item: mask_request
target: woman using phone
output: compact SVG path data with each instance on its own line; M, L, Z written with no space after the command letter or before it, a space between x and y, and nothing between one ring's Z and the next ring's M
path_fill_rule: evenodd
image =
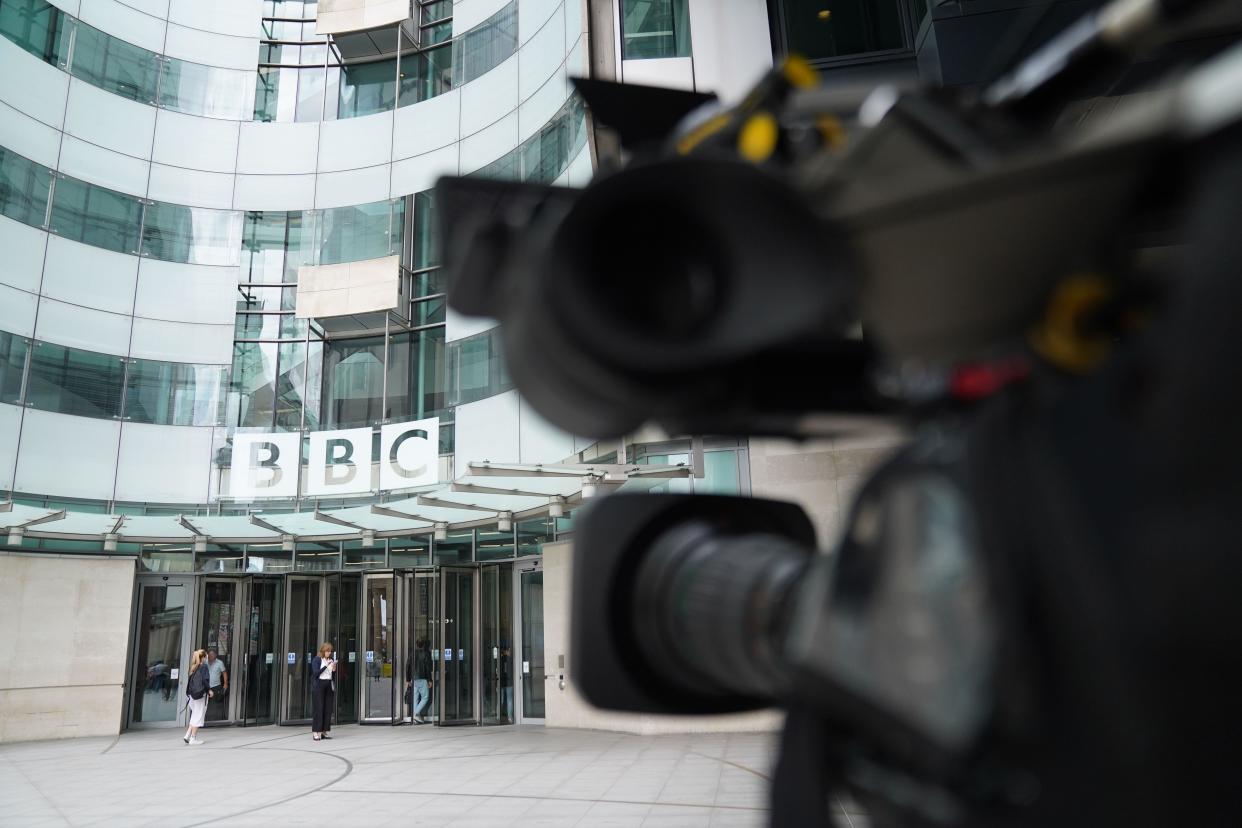
M329 733L334 704L337 663L334 657L334 646L329 642L324 642L320 647L317 655L311 662L311 685L313 720L312 725L312 740L330 739Z

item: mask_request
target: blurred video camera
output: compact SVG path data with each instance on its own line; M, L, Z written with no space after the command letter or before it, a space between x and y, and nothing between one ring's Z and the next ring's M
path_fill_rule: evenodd
M907 423L910 439L861 488L836 547L819 554L808 517L795 505L742 497L610 495L583 512L575 543L592 564L575 568L571 663L580 692L604 709L660 713L719 713L781 705L788 713L771 794L774 825L830 824L833 795L853 796L877 826L1150 826L1242 824L1242 729L1235 711L1242 638L1242 371L1234 331L1242 312L1242 46L1233 38L1207 59L1175 67L1101 117L1084 117L1102 78L1190 30L1239 16L1234 1L1118 0L1096 9L974 94L878 89L857 100L817 85L813 69L788 60L731 109L697 94L578 80L595 126L617 137L625 162L600 157L596 179L581 189L463 177L441 180L437 194L453 308L499 319L509 369L522 395L551 422L576 434L617 438L653 421L670 433L821 437L855 433L881 421Z

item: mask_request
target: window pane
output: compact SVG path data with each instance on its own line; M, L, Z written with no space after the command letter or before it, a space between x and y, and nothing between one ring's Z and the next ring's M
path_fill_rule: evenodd
M691 53L687 0L622 0L622 50L624 59L688 57ZM866 3L872 0L859 0Z
M264 67L257 70L254 112L254 120L270 122L275 121L294 121L297 102L297 83L299 70L295 68L270 68Z
M304 212L251 211L245 213L243 232L241 280L246 282L296 284L299 267L314 262L314 213Z
M142 253L166 261L218 265L237 264L241 240L242 218L241 212L191 207L160 202L148 205L144 219Z
M451 17L453 4L451 0L434 0L434 2L427 2L422 5L420 23L426 24L445 19Z
M735 495L740 493L738 451L712 451L704 453L704 466L705 476L703 480L695 480L693 486L695 493L706 493Z
M164 362L138 359L130 363L126 380L125 417L135 422L168 425L201 426L217 425L227 367L219 365L200 365Z
M452 36L452 20L446 20L429 26L425 26L421 28L419 33L420 45L425 48L449 41Z
M71 70L73 76L112 93L137 101L151 104L155 104L160 61L155 53L110 36L78 20Z
M24 338L7 332L0 332L0 403L17 404L20 399L21 385L28 345Z
M137 198L70 178L57 176L50 228L61 236L95 246L124 253L137 253L142 204Z
M327 209L322 212L323 242L320 253L319 264L335 264L345 262L360 261L398 254L401 248L401 231L404 219L404 198L355 206Z
M63 66L67 57L70 28L73 24L73 19L43 0L4 0L0 5L0 34L27 52L50 64Z
M36 342L32 353L27 402L39 409L74 415L97 417L114 417L119 415L123 373L123 363L120 357L75 349L43 342Z
M417 337L418 355L411 363L417 367L418 375L412 378L412 392L415 402L421 400L421 406L417 412L417 418L442 416L449 410L448 393L448 359L444 326L417 332L411 336ZM441 427L442 443L445 437L445 429ZM446 453L442 446L441 453Z
M460 404L476 401L511 389L512 384L500 353L500 343L498 331L494 329L453 343L456 358L453 362L456 369L456 397L452 402Z
M436 215L434 190L415 193L413 211L413 268L417 270L440 263L439 248L439 234L436 225ZM428 292L441 292L437 290Z
M517 47L518 33L517 2L511 2L490 18L472 29L453 42L454 53L452 62L455 87L479 78L515 53Z
M326 89L325 69L322 65L312 68L297 69L297 100L294 120L301 122L318 122L323 118L325 87Z
M443 323L446 319L446 298L441 296L412 304L412 317L411 324L415 326Z
M389 541L389 567L409 567L430 565L431 536L427 535L416 535L411 537L394 538Z
M414 408L416 404L411 393L411 377L412 334L396 334L390 336L388 352L386 397L384 418L393 421L414 419Z
M396 60L390 60L341 67L341 76L338 94L339 98L337 117L344 118L366 115L385 111L394 108L396 89Z
M809 59L826 58L903 48L905 44L902 19L898 9L899 0L839 0L831 5L830 16L820 17L825 5L817 0L784 0L784 25L790 52L800 54Z
M449 43L439 47L407 56L402 56L401 69L400 105L405 106L440 95L452 88L453 76L453 48Z
M0 215L33 226L43 226L46 216L46 211L52 174L50 170L0 146Z
M520 522L516 523L518 549L517 553L519 557L540 554L544 543L553 542L555 535L555 520L549 517Z
M512 530L504 532L498 531L496 523L488 526L476 528L476 560L482 561L514 558L514 534Z
M382 418L384 355L383 337L368 337L360 339L331 341L325 343L324 372L324 428L340 428L371 425Z
M311 411L318 411L318 390L312 390L311 381L320 381L320 372L307 363L307 342L286 343L280 344L280 371L277 383L276 412L276 429L281 430L299 430L302 426L302 411L304 394L313 398L309 401Z
M202 65L166 57L162 59L164 73L160 83L160 105L180 112L234 120L248 119L253 111L248 98L251 74L238 70Z
M235 344L228 404L228 424L243 427L272 428L275 393L277 348L276 343L258 343L240 342Z

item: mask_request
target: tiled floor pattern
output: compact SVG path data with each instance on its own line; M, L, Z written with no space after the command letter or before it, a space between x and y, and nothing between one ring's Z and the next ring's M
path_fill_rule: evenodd
M774 734L723 734L648 736L524 726L481 728L383 727L337 727L332 741L314 742L302 728L227 728L202 731L206 744L187 748L175 729L127 733L118 738L0 745L0 826L158 826L166 828L308 825L354 826L600 826L764 826L767 819L766 789L776 738ZM865 818L838 808L840 826L867 828Z

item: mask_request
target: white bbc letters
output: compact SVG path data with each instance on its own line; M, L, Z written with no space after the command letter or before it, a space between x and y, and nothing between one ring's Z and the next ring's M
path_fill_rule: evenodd
M364 493L371 490L372 444L372 428L359 428L344 430L310 432L309 437L309 453L305 491L307 495L327 495Z
M239 499L248 499L256 497L295 497L298 491L298 477L300 465L300 433L236 433L234 437L230 476L230 496Z
M380 488L386 490L436 484L439 476L439 424L438 417L410 422L384 425L381 430L380 475Z

